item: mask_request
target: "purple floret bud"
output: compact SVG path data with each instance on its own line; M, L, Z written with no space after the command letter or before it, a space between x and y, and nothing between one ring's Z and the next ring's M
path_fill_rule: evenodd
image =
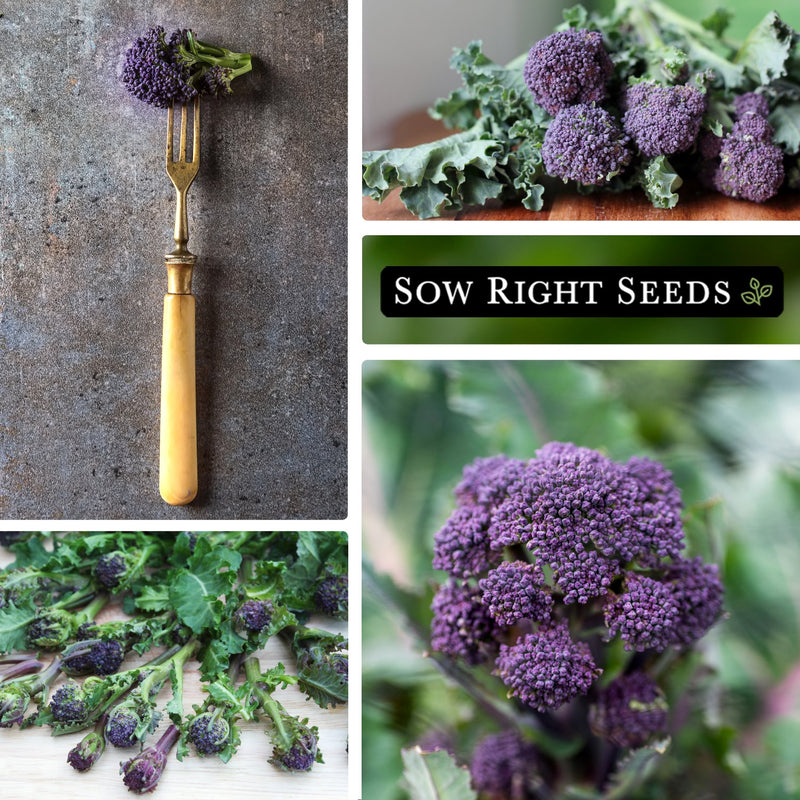
M518 478L524 466L523 461L502 455L475 459L473 463L464 467L461 480L453 491L460 505L467 506L478 505L490 512L504 496L510 484Z
M105 736L112 745L118 748L129 748L134 746L139 740L136 734L137 727L142 723L138 714L130 708L123 705L115 708L110 712L105 727Z
M231 80L232 70L218 66L214 66L206 70L199 83L199 92L217 97L224 96L232 93Z
M766 118L769 114L769 103L767 98L763 95L752 92L748 92L734 98L733 102L736 116L741 119L747 115L751 114Z
M685 85L663 86L649 82L641 82L629 87L626 92L625 104L627 109L622 119L624 131L630 135L642 153L648 157L678 153L689 149L697 138L707 105L707 95L695 87Z
M499 625L510 626L523 619L529 619L542 622L550 620L553 603L551 595L540 587L541 580L533 565L517 561L502 563L478 583L482 592L482 601L489 613Z
M434 536L434 547L433 568L448 572L452 577L467 578L481 573L500 561L501 555L498 551L492 550L488 530L491 518L482 506L470 505L455 509L444 525Z
M535 747L513 730L483 737L475 746L470 765L472 785L480 793L494 800L525 800L532 796L532 790L540 780L538 776L539 758Z
M590 709L589 720L593 732L599 737L607 740L620 747L635 748L644 746L652 736L667 731L668 707L663 694L655 682L644 672L634 672L617 678L598 694L597 700Z
M310 770L317 759L318 742L315 733L307 728L301 735L297 736L289 749L284 750L276 746L273 751L270 762L275 766L288 771L297 772L302 772Z
M177 57L179 45L184 38L181 31L174 31L168 41L163 27L157 26L148 30L144 36L138 38L127 51L122 74L122 81L128 90L139 99L157 107L164 108L175 102L185 102L192 99L198 92L188 83L190 75L188 67Z
M206 712L195 717L189 725L188 734L188 739L194 746L198 754L202 756L217 754L224 750L228 743L230 735L230 728L228 722L215 712Z
M123 776L123 781L130 791L140 794L155 791L167 762L167 754L179 737L179 729L174 725L170 725L155 745L144 750L140 754L129 760L122 763L120 771Z
M496 661L497 673L509 689L509 695L540 711L554 710L573 698L586 693L593 682L603 671L594 663L589 647L586 643L572 641L566 622L554 625L541 627L538 632L525 635L512 645L501 644L499 656Z
M69 675L85 675L90 674L106 676L116 672L124 659L125 652L120 642L113 640L86 639L77 642L66 648L62 655L62 670Z
M329 575L322 580L316 590L314 599L317 607L321 612L338 619L346 619L348 612L348 579L347 574L341 575Z
M730 138L745 142L771 143L774 135L774 129L766 118L753 114L748 114L735 122L729 135Z
M672 632L672 644L687 645L701 638L720 617L724 592L717 565L704 563L700 557L687 560L680 560L670 565L666 572L666 578L670 581L673 597L677 605L677 622Z
M623 641L626 650L644 651L650 649L662 652L671 642L674 628L679 619L679 608L670 585L645 576L631 573L627 576L625 591L618 596L611 596L605 607L605 622L609 632L609 638L619 635Z
M84 722L88 716L88 710L81 687L77 682L69 681L55 691L50 701L49 707L54 719L58 722L66 725Z
M553 115L571 105L600 102L607 97L606 83L613 73L613 65L603 45L602 34L582 29L570 29L554 33L536 43L530 51L523 69L524 79L536 103Z
M542 156L547 173L564 181L572 180L585 185L603 185L624 170L632 160L633 154L630 148L630 138L621 128L617 120L605 109L589 105L567 106L559 112L546 131L542 147Z
M22 723L26 711L30 703L30 696L23 688L18 685L12 683L4 686L0 685L0 728L9 728L16 724Z
M259 633L267 628L270 624L272 619L273 607L270 601L266 600L248 600L241 604L235 613L234 618L234 622L238 630L250 633Z
M88 734L74 747L69 752L67 758L67 763L77 771L82 772L88 771L99 759L103 753L105 748L105 737L93 731Z
M477 588L451 581L440 587L432 602L433 617L431 625L431 645L432 649L463 660L470 665L477 665L487 660L494 651L496 644L497 626L481 601L481 591Z

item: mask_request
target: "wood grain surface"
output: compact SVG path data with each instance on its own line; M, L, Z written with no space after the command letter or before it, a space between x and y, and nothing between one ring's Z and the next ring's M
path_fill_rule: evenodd
M452 220L475 221L655 221L783 221L800 220L800 192L785 192L763 204L732 199L720 194L706 191L689 181L679 190L680 200L674 210L655 209L640 190L617 193L601 192L590 195L579 195L574 189L558 180L546 179L545 204L541 212L526 211L520 204L488 207L471 207L430 221ZM390 134L390 147L408 147L452 134L440 122L430 119L425 112L417 112L400 119ZM403 205L397 188L381 203L364 197L362 204L362 213L365 220L417 220Z
M296 687L288 687L275 695L290 713L306 717L320 729L319 742L325 764L315 764L310 773L294 774L282 772L268 763L272 747L261 723L242 723L242 746L227 765L215 757L201 758L193 754L178 763L173 751L154 796L174 800L193 799L226 800L230 798L254 798L274 800L345 800L347 793L347 706L324 710L308 700ZM132 797L122 782L118 765L137 753L139 749L121 750L109 745L99 762L87 773L79 774L66 763L67 752L89 731L56 737L46 728L0 729L0 797L4 800L25 800L41 796L52 797L56 800L112 800ZM265 649L256 653L265 669L281 661L290 673L295 673L293 657L285 644L275 636ZM184 708L188 711L203 699L196 662L191 661L185 673ZM348 633L346 624L322 616L309 623L344 634ZM121 616L118 607L107 607L99 617L100 621ZM160 708L169 700L172 692L168 683L159 697ZM146 741L148 746L154 743L167 724L163 720L158 730ZM142 659L126 658L125 666L133 666L153 656L154 652ZM0 566L9 563L8 552L0 547Z

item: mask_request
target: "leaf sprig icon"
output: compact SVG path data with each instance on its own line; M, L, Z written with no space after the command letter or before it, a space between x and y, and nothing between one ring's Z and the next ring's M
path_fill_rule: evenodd
M773 291L773 286L769 284L761 285L759 280L753 276L750 281L750 286L753 291L746 291L741 294L742 301L749 305L755 304L761 306L761 300L770 297Z

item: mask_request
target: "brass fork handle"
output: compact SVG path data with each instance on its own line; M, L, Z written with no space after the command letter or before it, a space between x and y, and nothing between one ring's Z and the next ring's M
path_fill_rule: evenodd
M195 350L195 299L191 292L170 292L164 298L162 350L159 487L162 498L171 505L185 505L195 498L198 487L196 411ZM192 256L191 265L175 261L170 255L166 259L170 288L182 288L188 269L189 281L194 260Z

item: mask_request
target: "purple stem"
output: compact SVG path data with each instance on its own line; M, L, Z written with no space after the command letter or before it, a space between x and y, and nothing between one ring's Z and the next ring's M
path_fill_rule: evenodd
M16 663L0 671L0 682L20 676L37 672L43 665L43 663L33 658Z

